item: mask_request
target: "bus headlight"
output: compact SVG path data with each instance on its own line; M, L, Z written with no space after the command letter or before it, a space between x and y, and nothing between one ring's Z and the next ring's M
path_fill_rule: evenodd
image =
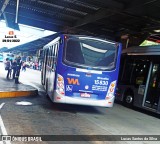
M108 100L112 98L113 96L114 98L114 95L110 93L106 96L106 100Z
M63 77L59 74L57 76L57 89L58 93L61 93L59 94L64 95L65 90L64 87L64 81Z
M114 93L116 85L116 81L115 81L111 82L111 83L108 90L106 97L106 100L108 100L114 97Z

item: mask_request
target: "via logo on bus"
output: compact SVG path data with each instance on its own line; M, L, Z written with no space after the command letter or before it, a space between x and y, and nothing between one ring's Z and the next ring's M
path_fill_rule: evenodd
M67 78L68 82L68 84L76 85L80 85L79 80L74 78Z

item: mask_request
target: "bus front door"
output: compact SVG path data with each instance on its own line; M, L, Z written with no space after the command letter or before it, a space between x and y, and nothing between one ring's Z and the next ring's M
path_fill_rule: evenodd
M158 102L160 106L159 100L160 90L160 64L153 64L152 70L151 73L148 87L147 94L145 100L144 106L152 109L157 110L158 108Z

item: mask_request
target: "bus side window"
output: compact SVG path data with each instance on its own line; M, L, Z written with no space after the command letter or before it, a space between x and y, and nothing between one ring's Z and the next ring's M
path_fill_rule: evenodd
M52 69L56 68L54 67L55 61L55 43L52 48L53 48L52 59Z
M53 54L52 61L53 61L52 65L52 69L55 69L57 61L57 57L58 47L58 43L57 43L53 45Z
M131 82L131 83L135 85L135 87L139 87L139 85L146 85L147 78L149 69L149 62L141 60L137 60L136 59L135 64L132 75Z
M48 52L47 65L50 66L50 57L51 53L50 55L51 50L50 52L50 48L49 46Z
M51 48L50 61L50 66L52 69L53 61L52 62L53 55L53 45L49 48Z
M131 80L133 75L133 69L135 69L134 66L135 68L135 63L133 59L131 59L128 57L127 56L127 60L122 57L121 64L122 66L120 68L120 74L118 74L122 77L119 78L119 82L122 83L131 84Z
M47 52L46 61L47 62L46 64L48 67L48 63L49 59L48 60L49 56L49 48L47 48Z
M58 43L56 43L55 46L55 55L54 55L57 59L58 49Z

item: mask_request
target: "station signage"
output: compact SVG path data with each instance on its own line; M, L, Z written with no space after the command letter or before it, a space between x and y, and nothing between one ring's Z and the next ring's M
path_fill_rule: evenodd
M9 42L20 42L20 39L17 38L17 35L14 34L14 31L9 31L4 37L2 40L2 42L6 42L4 43Z

